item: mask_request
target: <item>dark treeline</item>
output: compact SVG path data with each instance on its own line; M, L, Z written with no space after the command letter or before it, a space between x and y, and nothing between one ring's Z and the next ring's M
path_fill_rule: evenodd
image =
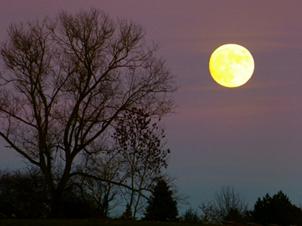
M47 218L51 210L51 200L47 192L47 187L41 174L36 170L27 170L26 173L20 171L12 172L2 172L0 175L0 218ZM60 217L65 218L104 218L109 219L111 210L115 207L125 208L125 212L116 218L127 220L136 220L133 212L134 208L130 204L122 191L117 190L113 193L104 193L103 185L95 189L92 194L90 181L84 179L80 183L73 181L65 192L61 202ZM145 220L168 221L175 221L178 215L177 204L173 193L165 179L160 178L156 179L148 200L140 204L141 211L139 211Z
M224 187L216 193L213 200L201 205L197 211L191 208L186 211L182 217L183 221L194 223L215 224L248 224L255 223L263 225L302 225L302 209L293 204L290 200L287 195L280 191L272 195L267 194L264 196L258 198L252 209L248 209L248 206L234 189L230 187Z
M247 205L240 196L232 187L224 187L216 193L212 201L203 204L196 210L190 208L182 215L179 214L177 206L177 199L174 192L166 179L160 178L156 179L148 196L143 198L138 213L135 217L128 198L123 197L125 194L119 189L113 187L114 193L105 193L104 184L95 187L91 193L91 180L86 181L83 177L80 181L73 181L64 194L61 204L61 213L60 217L67 218L98 218L132 220L140 219L150 221L180 221L190 223L215 224L232 224L236 223L245 224L255 223L265 225L302 225L302 209L293 204L289 199L287 195L280 191L272 195L267 194L257 200L252 209L248 209ZM31 169L26 171L26 173L20 171L12 172L2 172L0 175L0 218L44 218L48 217L51 210L50 202L50 198L47 194L47 188L43 177L39 171ZM115 208L124 209L124 212L117 215L112 213Z

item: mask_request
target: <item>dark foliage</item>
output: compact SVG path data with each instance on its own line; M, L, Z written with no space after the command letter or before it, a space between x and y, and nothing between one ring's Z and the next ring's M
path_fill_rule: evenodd
M49 215L50 207L50 201L44 180L40 173L33 171L25 173L18 172L12 173L4 173L0 175L0 216L3 218L10 218L14 217L19 218L43 218ZM71 188L65 192L60 205L60 215L57 217L72 218L81 218L94 217L98 215L97 209L90 200L86 199L81 193L73 188Z
M148 205L146 209L145 219L147 220L158 221L172 221L176 220L178 213L177 207L177 203L173 196L173 193L165 180L161 179L159 179L156 186L155 186L150 199L148 202Z
M256 203L254 208L253 215L254 219L257 223L266 224L291 225L295 224L300 226L302 222L302 213L301 209L292 204L287 196L281 191L271 197L268 193L263 198L259 198Z
M197 213L194 209L190 208L184 213L182 220L183 222L187 223L191 223L196 224L194 223L199 223L201 220Z
M98 212L97 208L92 201L80 196L79 194L74 191L68 191L70 192L65 192L65 194L63 198L59 213L61 214L56 217L67 218L78 218L76 219L83 218L87 218L96 217L98 216Z
M246 223L247 221L247 217L248 219L247 213L240 212L239 210L235 208L231 208L226 216L225 215L224 220L225 222L229 222Z
M45 188L44 184L43 179L39 174L35 173L29 173L23 174L19 172L14 173L5 173L0 176L0 212L3 218L4 217L33 218L39 217L43 217L48 212L47 199L45 195Z

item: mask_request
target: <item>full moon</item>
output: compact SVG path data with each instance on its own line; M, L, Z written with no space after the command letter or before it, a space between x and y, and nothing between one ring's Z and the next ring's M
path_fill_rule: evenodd
M238 87L244 85L251 77L254 71L254 60L252 55L249 50L244 47L237 44L224 44L216 49L211 55L209 63L209 67L210 73L215 81L219 84L225 87L232 88Z

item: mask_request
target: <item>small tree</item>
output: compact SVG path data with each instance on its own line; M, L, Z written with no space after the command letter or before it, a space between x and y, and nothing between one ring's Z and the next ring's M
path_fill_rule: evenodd
M152 195L149 201L148 200L148 205L146 209L145 219L147 220L158 221L171 221L176 220L176 219L178 215L177 203L169 186L165 180L161 179L159 179L152 193Z
M244 218L247 211L247 205L240 196L233 188L229 187L222 187L220 191L216 192L215 196L213 201L202 205L201 207L202 213L202 217L203 221L207 222L216 223L221 223L224 221L230 221L241 222Z
M118 120L114 135L117 146L118 154L121 160L122 170L119 174L126 179L131 190L126 189L124 197L132 210L133 216L135 218L138 212L142 207L143 201L145 201L143 193L150 190L150 188L163 169L167 166L167 157L169 150L164 147L164 141L165 135L163 130L159 128L158 123L159 119L155 119L141 109L133 108L131 111L125 112L123 116Z
M199 207L201 211L201 219L202 223L207 224L212 223L216 223L217 221L216 209L212 202L206 202L208 203L204 203Z

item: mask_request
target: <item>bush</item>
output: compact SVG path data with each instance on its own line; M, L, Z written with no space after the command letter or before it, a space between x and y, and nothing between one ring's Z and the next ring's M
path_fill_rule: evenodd
M195 210L191 208L190 208L187 210L186 211L183 216L183 221L186 223L199 223L201 221L200 218Z

